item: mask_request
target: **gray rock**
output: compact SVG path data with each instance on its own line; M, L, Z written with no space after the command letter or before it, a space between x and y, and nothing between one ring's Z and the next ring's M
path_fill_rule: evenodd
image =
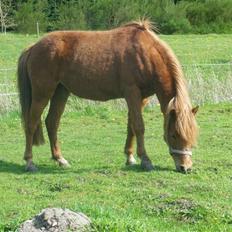
M70 209L52 208L47 208L30 220L25 221L20 227L17 232L71 232L69 231L85 232L90 231L90 226L91 222L89 218L83 214L82 213L78 213L68 210Z

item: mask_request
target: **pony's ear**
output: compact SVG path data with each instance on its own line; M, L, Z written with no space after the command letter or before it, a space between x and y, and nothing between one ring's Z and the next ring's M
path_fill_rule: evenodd
M196 107L192 109L192 112L195 116L198 111L199 107L199 106L196 106Z

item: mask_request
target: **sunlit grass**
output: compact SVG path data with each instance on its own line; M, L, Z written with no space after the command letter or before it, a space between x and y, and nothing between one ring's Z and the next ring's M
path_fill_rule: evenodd
M72 165L70 169L61 169L50 158L50 150L48 142L43 146L34 148L34 160L40 170L36 174L24 173L24 163L22 158L24 149L24 138L18 114L13 112L0 118L0 231L14 231L23 220L28 219L47 207L61 207L83 212L92 219L96 231L134 231L187 231L232 231L232 203L231 180L232 176L231 139L232 112L230 104L218 105L201 107L197 118L200 128L200 136L197 147L193 153L194 169L191 174L185 175L175 172L174 165L163 140L162 119L159 107L147 108L144 113L146 128L145 136L147 151L156 167L155 171L147 173L142 171L138 165L133 168L126 168L123 150L126 134L127 111L106 110L100 107L87 108L76 112L65 112L62 120L59 134L64 155Z

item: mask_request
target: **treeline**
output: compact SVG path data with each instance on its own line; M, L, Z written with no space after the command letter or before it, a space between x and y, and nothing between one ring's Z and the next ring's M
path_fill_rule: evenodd
M5 23L6 28L22 33L36 33L36 24L38 21L40 30L44 32L48 31L68 29L106 29L115 27L125 22L145 17L156 23L161 33L165 34L182 33L232 33L232 0L65 0L20 0L16 1L4 0L0 4L11 4L7 15L9 24Z

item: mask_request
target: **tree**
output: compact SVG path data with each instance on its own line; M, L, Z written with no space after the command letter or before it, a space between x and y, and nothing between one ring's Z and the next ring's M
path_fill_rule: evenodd
M48 22L46 13L47 5L48 5L47 0L43 0L39 1L28 0L27 2L21 3L18 5L18 9L15 13L15 20L17 23L17 29L19 32L28 33L36 33L36 26L37 22L39 23L40 31L45 32L47 29Z
M82 8L80 3L75 1L76 0L71 0L68 2L63 3L59 6L58 11L59 13L58 18L55 25L57 27L56 28L64 30L77 29L85 29L88 27L87 26L84 13L83 14Z
M13 20L10 14L11 13L12 5L12 0L3 0L5 1L0 0L0 16L1 30L2 34L5 30L6 32L6 28L14 26Z

